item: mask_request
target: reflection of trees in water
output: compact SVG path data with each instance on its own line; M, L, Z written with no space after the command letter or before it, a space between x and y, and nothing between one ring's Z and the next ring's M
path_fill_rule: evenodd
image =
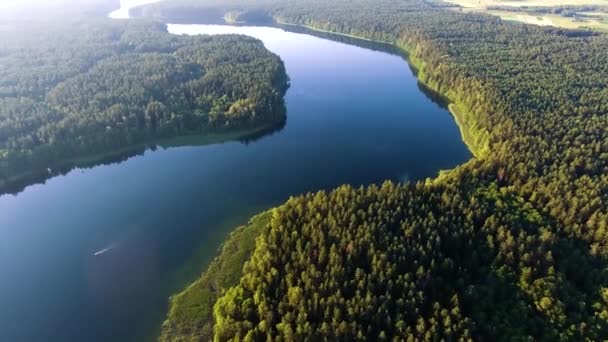
M50 179L59 176L64 176L75 169L90 169L98 166L105 165L119 164L133 157L143 155L147 149L156 150L156 145L150 146L142 145L128 150L102 157L93 161L89 162L71 163L59 166L55 166L46 170L41 170L31 171L27 176L21 177L14 181L0 185L0 195L5 194L11 194L15 195L23 191L28 186L36 184L43 184Z
M442 108L448 110L449 103L450 103L449 99L445 96L436 92L428 87L424 84L420 82L417 82L418 87L421 92L434 103L441 107Z
M407 53L393 44L378 42L332 33L319 31L300 26L292 25L285 25L277 24L274 26L289 32L306 34L329 40L356 46L375 51L387 53L396 56L401 57L408 65L413 74L416 76L418 72L408 61ZM418 87L421 92L434 103L447 110L450 102L448 98L436 92L420 82L417 82Z
M258 131L245 136L239 139L240 142L246 145L256 142L261 139L279 132L286 126L286 120L284 120L274 125L273 125Z
M414 76L416 76L418 72L408 61L408 57L406 52L393 44L378 42L332 33L315 30L301 26L293 25L287 25L275 24L276 27L289 32L305 34L325 39L359 47L379 52L387 53L396 56L401 57L408 65ZM447 110L449 103L449 99L426 86L422 82L417 82L418 87L421 92L434 103Z
M226 143L236 140L229 140L210 144L204 134L199 137L194 136L185 142L179 140L185 136L179 136L172 139L159 141L139 146L96 159L94 161L73 163L54 167L52 169L33 171L27 177L23 177L7 184L0 184L0 196L4 194L11 194L15 195L23 191L27 186L38 184L43 184L50 179L59 176L64 176L76 169L91 169L98 166L119 164L137 156L143 156L147 150L156 151L159 147L165 149L170 149L174 147L193 146L201 146ZM247 145L255 142L265 137L276 133L282 130L286 124L286 120L283 120L278 123L237 139L237 141ZM200 139L200 143L197 143L197 139Z
M305 34L328 40L334 41L367 49L374 51L384 52L393 55L403 56L403 54L399 48L392 44L372 41L364 39L333 33L320 31L297 25L287 25L275 23L273 26L288 32Z

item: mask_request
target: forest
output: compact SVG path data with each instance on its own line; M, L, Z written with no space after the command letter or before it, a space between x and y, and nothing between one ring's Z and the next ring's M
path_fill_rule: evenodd
M284 97L289 81L281 59L267 50L260 41L249 37L233 35L188 37L168 34L164 24L145 20L124 22L86 18L86 20L48 23L43 33L38 27L29 27L28 23L15 23L16 34L10 30L0 32L0 159L0 188L20 178L77 163L80 158L102 155L159 139L191 134L201 135L243 132L249 134L285 122Z
M242 21L272 21L393 43L407 53L421 83L450 100L450 106L467 132L475 158L456 169L419 184L387 184L358 189L346 187L327 193L308 194L296 197L274 210L272 218L258 237L239 281L215 289L213 316L204 324L187 324L188 315L177 315L184 305L196 305L195 300L185 303L175 301L163 332L163 339L211 338L205 327L211 322L215 340L457 340L602 340L608 338L608 233L608 38L606 34L590 30L574 30L510 23L489 15L464 13L451 4L425 0L402 1L238 0L181 0L134 9L133 14L169 20L195 22L226 13Z

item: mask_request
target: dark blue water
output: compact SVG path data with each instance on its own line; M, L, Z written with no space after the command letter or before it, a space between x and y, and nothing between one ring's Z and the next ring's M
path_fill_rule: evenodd
M454 167L470 158L451 115L423 93L405 61L399 56L275 28L196 26L170 26L173 33L203 33L240 32L258 37L284 60L292 84L286 96L288 123L279 131L247 144L238 142L207 146L187 146L150 151L122 162L69 173L27 188L17 195L0 196L0 341L42 340L47 341L119 341L140 338L152 323L160 324L169 293L177 290L201 272L228 232L256 212L283 202L291 195L322 189L329 189L345 183L368 184L386 180L413 181L436 176L439 170Z

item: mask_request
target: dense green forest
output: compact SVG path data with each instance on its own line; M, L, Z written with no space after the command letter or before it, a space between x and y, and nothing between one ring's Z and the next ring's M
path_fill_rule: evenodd
M245 265L239 284L229 289L215 304L215 339L265 340L269 336L284 340L391 340L396 337L424 340L489 339L524 340L528 338L550 340L598 340L608 334L608 290L596 286L607 278L592 267L593 261L568 241L559 237L537 211L512 192L493 183L462 196L462 191L456 186L397 185L387 183L363 189L354 189L346 186L329 193L310 194L289 200L285 205L273 211L267 231L258 238L253 256ZM588 293L600 292L596 303Z
M25 177L96 155L102 155L160 138L190 134L207 135L240 132L247 133L281 124L285 119L283 97L289 83L281 60L266 49L260 41L249 37L232 35L188 37L168 34L164 24L145 21L114 21L89 19L49 25L42 31L38 25L15 23L14 30L0 31L0 172L0 186L9 184L20 177Z
M434 1L298 0L179 0L135 9L132 13L175 21L217 20L228 12L232 20L254 22L278 22L393 43L408 53L422 83L448 99L476 158L458 168L425 183L352 189L347 187L328 193L311 194L294 198L273 212L273 217L257 239L255 251L243 269L240 281L215 290L214 318L206 316L206 324L187 324L191 316L178 314L186 307L196 305L196 296L185 302L175 301L164 329L163 339L211 338L207 327L212 324L216 340L324 340L381 339L582 340L608 339L608 206L608 35L588 30L568 30L504 22L492 16L460 12L455 6Z

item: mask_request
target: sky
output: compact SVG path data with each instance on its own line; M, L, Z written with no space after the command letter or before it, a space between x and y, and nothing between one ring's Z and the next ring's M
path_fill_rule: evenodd
M71 0L0 0L0 10L12 10L20 8L27 8L32 6L53 7L59 4L65 3L69 3Z
M89 9L98 8L103 5L107 6L113 1L118 2L118 0L0 0L0 23L2 19L7 19L34 14L35 15L46 14L55 16L65 11L65 14L74 13L74 10L85 8Z

